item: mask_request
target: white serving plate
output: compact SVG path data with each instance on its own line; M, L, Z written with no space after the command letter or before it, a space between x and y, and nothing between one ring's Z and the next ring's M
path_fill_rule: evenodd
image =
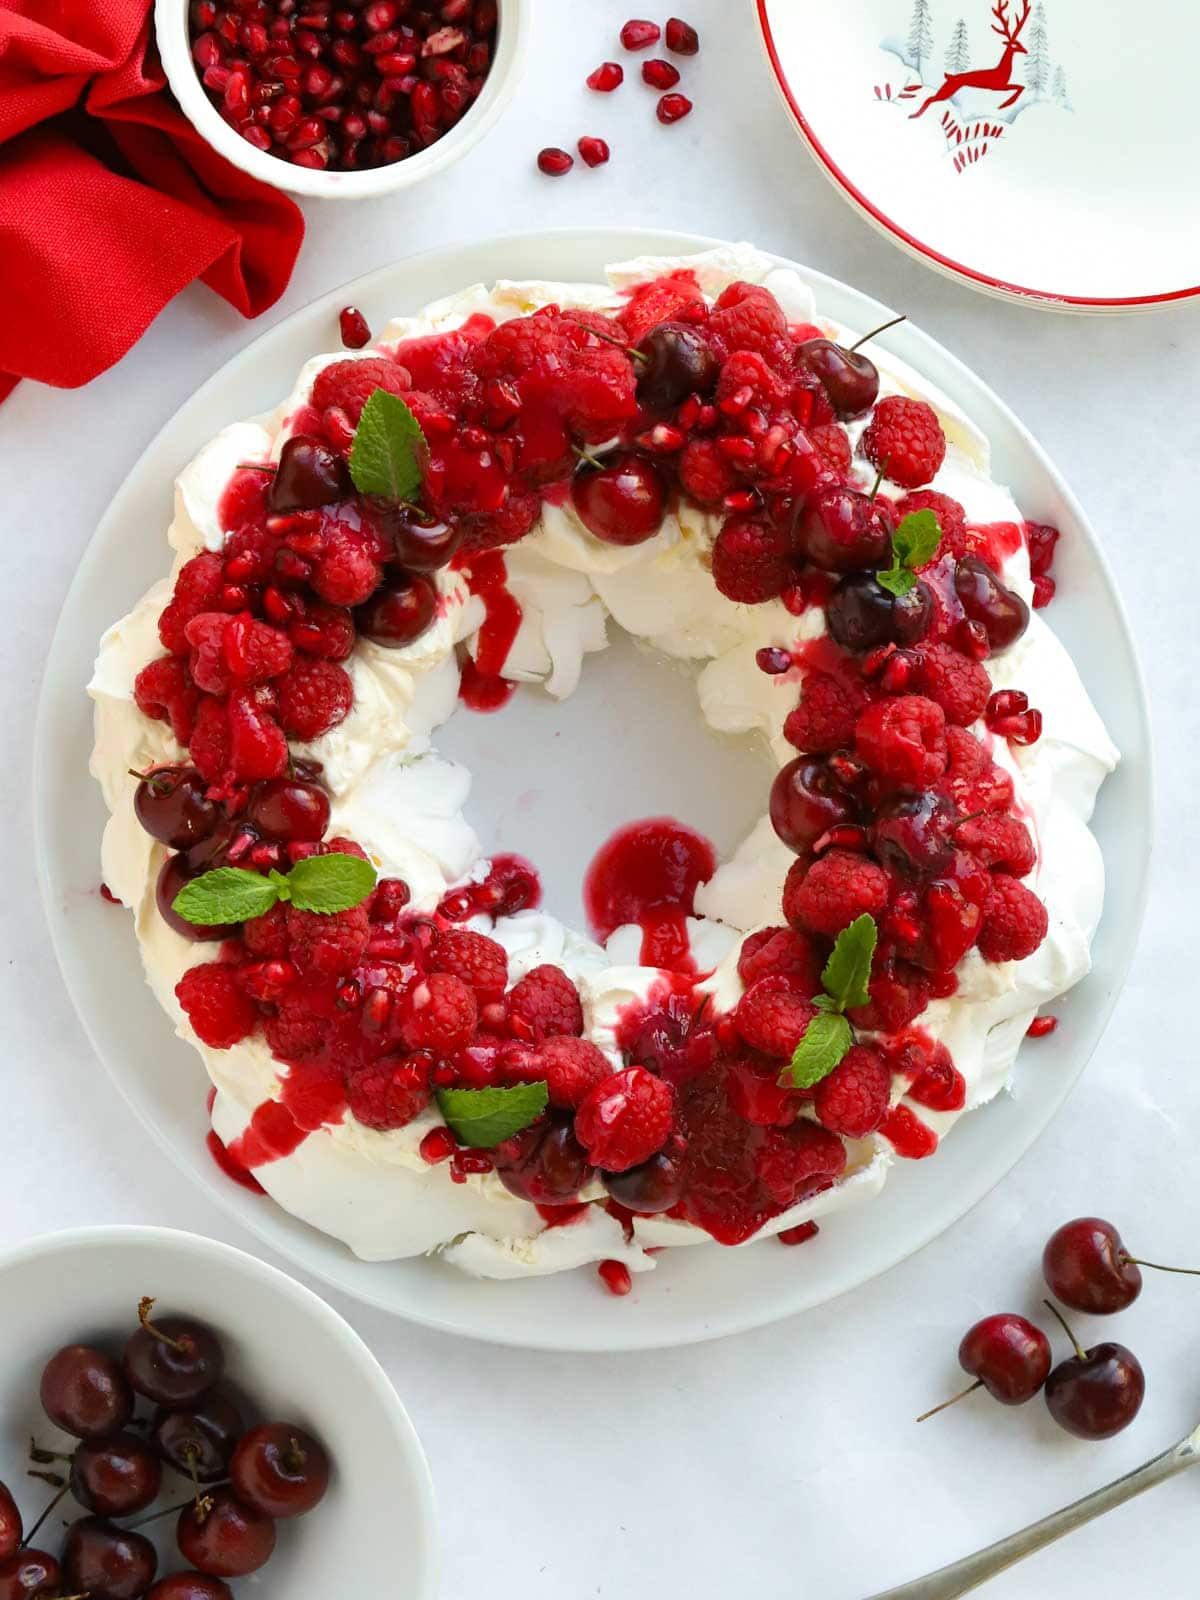
M26 1475L29 1438L50 1449L69 1450L74 1445L46 1419L37 1397L41 1372L50 1355L67 1343L94 1343L118 1356L136 1322L138 1301L146 1294L157 1297L161 1314L190 1314L209 1324L223 1338L229 1388L240 1392L256 1420L292 1421L323 1441L333 1466L328 1494L311 1514L279 1523L277 1550L246 1590L263 1600L343 1594L346 1577L353 1575L355 1594L435 1600L439 1565L432 1484L420 1443L391 1382L364 1343L342 1318L312 1292L248 1254L192 1234L160 1228L116 1226L71 1230L34 1239L0 1256L0 1476L17 1498L28 1530L53 1492ZM173 1542L174 1518L165 1518L144 1530L160 1549L160 1575L187 1568ZM33 1542L58 1555L64 1524L85 1513L68 1497ZM167 1469L160 1504L182 1503L188 1496L187 1481Z
M815 160L837 189L880 231L928 265L985 292L1058 310L1112 312L1152 309L1200 294L1200 212L1192 201L1200 159L1200 121L1193 115L1196 14L1192 0L1158 0L1131 13L1090 0L1035 0L1018 32L1024 0L1007 0L1006 26L1018 49L997 32L996 0L841 0L835 5L803 5L794 0L756 0L762 37L777 86ZM913 117L935 91L948 95Z
M900 1164L869 1214L849 1210L826 1221L818 1238L795 1252L769 1242L736 1251L710 1245L667 1251L622 1301L602 1293L592 1270L506 1284L473 1280L431 1260L365 1265L342 1246L226 1179L205 1151L207 1081L197 1055L179 1040L143 982L135 940L125 914L98 895L103 800L86 773L92 718L84 691L99 636L166 568L173 477L223 424L273 406L309 354L336 346L336 311L351 299L375 327L459 285L502 277L595 280L605 263L642 253L680 254L709 247L717 240L638 229L524 235L436 251L395 264L332 292L255 340L186 402L133 467L82 559L47 660L34 762L38 862L47 914L67 985L98 1053L133 1108L183 1169L266 1243L317 1278L380 1307L433 1327L484 1339L541 1348L603 1350L668 1346L733 1333L824 1303L896 1264L949 1227L1009 1171L1057 1111L1098 1041L1129 964L1142 916L1152 814L1148 713L1128 623L1106 562L1075 498L1030 435L980 379L910 323L891 331L881 341L951 395L991 436L997 477L1011 485L1026 515L1061 527L1060 594L1050 613L1125 759L1102 792L1095 825L1108 864L1108 897L1090 976L1059 1004L1060 1030L1031 1048L1015 1094L962 1121L932 1162ZM577 918L579 876L605 833L629 818L667 810L710 830L724 849L745 821L744 756L692 729L683 708L667 760L647 728L647 687L663 688L665 671L630 650L613 650L589 661L579 696L554 710L539 693L522 693L497 717L453 717L439 745L474 770L477 788L469 812L486 844L524 850L542 865L549 907ZM804 269L823 313L864 331L887 321L889 309L833 279ZM549 759L522 778L510 753L533 745Z

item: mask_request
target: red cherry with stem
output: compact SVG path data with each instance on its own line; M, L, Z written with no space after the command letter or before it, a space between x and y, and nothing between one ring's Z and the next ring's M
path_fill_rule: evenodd
M1016 1313L1002 1313L986 1317L972 1326L962 1338L958 1354L960 1366L977 1381L957 1395L924 1413L916 1420L925 1421L983 1386L994 1399L1005 1405L1024 1404L1043 1387L1051 1366L1051 1347L1042 1329Z
M145 1440L130 1432L123 1432L96 1440L82 1441L73 1454L70 1472L71 1491L77 1501L87 1509L104 1517L124 1517L144 1509L154 1501L161 1487L162 1465L158 1456Z
M51 1357L43 1371L40 1387L41 1404L50 1420L65 1431L81 1439L98 1437L124 1427L133 1414L133 1398L129 1384L119 1365L106 1354L88 1346L76 1344L65 1347Z
M327 791L318 783L287 777L262 781L252 790L247 807L246 820L264 839L280 842L319 842L324 835L330 816L330 800Z
M654 466L640 457L622 454L609 460L595 470L580 471L571 481L572 504L584 524L599 540L621 546L637 545L652 537L660 527L666 503L666 484Z
M963 557L957 561L954 576L955 591L968 620L981 624L986 633L989 646L994 651L1002 651L1021 637L1029 625L1030 609L1022 597L1004 585L987 563L976 557Z
M59 1563L52 1555L37 1549L26 1547L18 1550L6 1560L0 1560L0 1600L50 1600L62 1593L62 1571Z
M372 641L387 648L400 648L412 642L423 634L434 620L437 607L437 593L430 581L418 574L405 581L394 581L381 586L367 602L355 610L355 621L359 632Z
M188 1319L170 1316L157 1322L150 1321L155 1299L145 1296L138 1307L139 1328L127 1341L123 1358L125 1373L136 1392L157 1404L173 1408L193 1405L219 1382L224 1370L224 1355L218 1338L207 1328Z
M396 561L408 572L430 572L446 566L457 551L462 539L462 530L460 524L444 522L411 505L375 507L374 515L382 535L393 543Z
M207 1395L194 1407L182 1410L159 1410L154 1420L153 1438L156 1448L168 1463L197 1483L204 1484L215 1482L227 1476L234 1450L244 1430L244 1420L238 1407L225 1394L214 1392Z
M140 824L152 837L176 850L186 849L210 836L222 820L222 807L207 798L204 781L195 769L175 766L161 766L140 775L134 798L134 810Z
M667 321L657 325L638 344L637 396L642 405L659 412L671 411L694 393L706 398L715 386L719 373L719 363L702 331L691 324Z
M331 1468L326 1450L311 1434L289 1423L267 1423L251 1429L238 1443L229 1468L232 1487L243 1504L279 1520L310 1513L325 1495Z
M820 380L836 414L842 421L864 415L875 403L879 390L879 373L874 363L866 356L858 353L862 346L888 329L907 319L900 315L873 330L848 348L827 339L812 339L800 345L796 353L797 361Z
M89 1516L76 1521L69 1530L64 1547L62 1566L64 1581L90 1600L139 1600L153 1581L157 1567L157 1554L152 1543L139 1533L122 1529L103 1517Z
M941 874L949 869L954 859L953 831L958 818L954 806L943 796L931 789L914 795L904 794L883 802L870 829L871 844L881 862L891 870L919 876Z
M1114 1225L1098 1217L1080 1217L1065 1224L1052 1235L1043 1252L1043 1272L1047 1283L1056 1297L1075 1310L1104 1315L1124 1309L1138 1297L1144 1284L1140 1268L1199 1277L1200 1271L1153 1262L1130 1255Z
M849 796L824 761L808 756L800 756L787 763L777 774L770 791L769 812L774 830L783 843L798 854L804 854L829 829L855 820L855 810Z
M233 1591L219 1578L194 1572L179 1572L160 1579L146 1594L145 1600L234 1600Z
M1111 1437L1125 1428L1135 1419L1145 1395L1145 1375L1140 1363L1127 1347L1112 1341L1084 1350L1057 1308L1047 1303L1074 1346L1075 1355L1060 1363L1050 1373L1045 1386L1046 1405L1054 1419L1064 1429L1080 1438L1095 1440Z
M832 486L819 491L807 501L798 526L797 535L800 551L815 565L829 571L846 572L886 566L895 525L890 509L866 494L839 486Z
M268 494L270 510L277 513L314 509L347 498L353 488L345 459L319 438L306 435L294 435L284 442Z
M575 1139L569 1123L557 1123L548 1128L536 1127L526 1130L513 1141L515 1152L513 1158L497 1163L497 1170L503 1184L510 1192L539 1205L552 1206L574 1203L588 1176L590 1165L586 1153Z
M180 1554L202 1573L223 1578L244 1576L259 1570L269 1559L276 1544L276 1527L273 1518L240 1502L229 1487L222 1485L183 1509L177 1523L176 1536Z

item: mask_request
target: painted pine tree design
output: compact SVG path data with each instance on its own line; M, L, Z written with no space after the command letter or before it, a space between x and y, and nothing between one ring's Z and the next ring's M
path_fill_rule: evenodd
M1074 111L1069 95L1065 71L1062 65L1058 65L1054 74L1052 89L1053 98L1067 111Z
M1050 82L1050 66L1049 42L1044 3L1039 0L1033 14L1027 45L1028 52L1025 79L1028 88L1038 98L1043 97Z
M970 51L967 25L964 18L960 18L955 25L945 58L946 73L953 74L963 72L969 67Z
M914 0L914 3L907 42L908 61L915 69L919 77L922 76L924 63L932 56L933 46L932 18L928 0Z

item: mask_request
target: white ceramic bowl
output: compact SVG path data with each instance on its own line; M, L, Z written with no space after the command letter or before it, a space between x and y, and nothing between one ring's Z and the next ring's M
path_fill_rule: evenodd
M297 194L330 199L368 199L413 186L459 159L481 139L512 99L523 63L529 30L530 0L500 0L495 54L480 96L461 120L433 145L406 160L359 172L322 171L301 167L256 149L222 118L205 92L191 56L188 29L189 0L155 0L155 26L160 55L167 80L185 115L205 140L229 162L263 183Z
M59 1450L73 1444L47 1421L38 1399L40 1374L48 1357L66 1343L90 1342L119 1354L143 1295L156 1295L162 1312L192 1313L220 1333L226 1350L228 1380L261 1418L294 1421L323 1441L334 1465L330 1488L320 1506L307 1516L280 1524L276 1552L252 1583L261 1600L344 1594L431 1600L437 1591L438 1561L432 1485L424 1455L408 1416L382 1368L349 1325L311 1291L245 1253L189 1233L144 1227L105 1227L44 1235L0 1256L0 1477L18 1498L28 1528L52 1492L26 1475L29 1438ZM144 1529L160 1547L160 1575L188 1566L174 1550L172 1517ZM35 1541L58 1554L64 1522L81 1512L68 1498ZM186 1483L166 1472L162 1504L187 1499Z

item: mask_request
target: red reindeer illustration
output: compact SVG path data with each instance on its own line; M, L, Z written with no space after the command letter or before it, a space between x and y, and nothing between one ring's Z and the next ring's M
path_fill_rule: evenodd
M1026 47L1018 41L1030 14L1032 0L1024 0L1021 14L1014 24L1009 18L1007 0L1000 0L991 10L996 20L991 29L1003 38L1006 46L1002 58L996 66L947 75L941 87L931 94L912 115L914 119L921 116L933 104L949 100L963 88L976 88L1002 92L1011 90L1009 97L1001 102L999 109L1012 105L1024 91L1025 85L1011 81L1013 64L1017 54L1027 54Z

